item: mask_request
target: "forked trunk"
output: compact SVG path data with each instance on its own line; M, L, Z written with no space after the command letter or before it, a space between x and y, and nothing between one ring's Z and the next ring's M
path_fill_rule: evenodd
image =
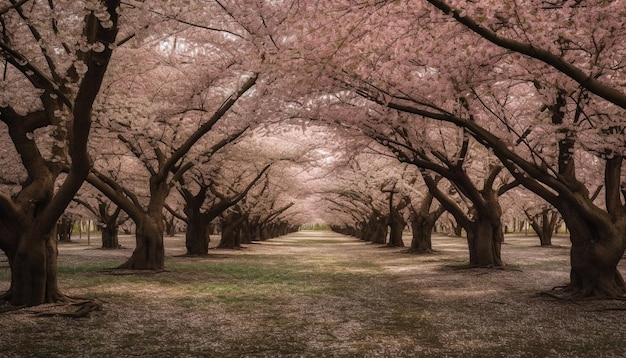
M150 216L146 215L141 223L137 223L136 234L136 247L131 257L124 263L117 268L121 269L144 270L164 270L164 259L163 224Z
M532 227L538 237L539 237L541 246L552 246L552 238L558 223L558 212L551 210L546 209L539 213L533 216L527 215L530 221Z
M57 223L56 228L58 240L61 242L71 242L71 236L75 222L75 221L67 217L61 217Z
M217 247L220 248L227 248L232 249L241 247L241 230L240 226L242 223L244 218L245 217L238 213L234 212L225 217L222 223L222 230L221 238L220 242Z

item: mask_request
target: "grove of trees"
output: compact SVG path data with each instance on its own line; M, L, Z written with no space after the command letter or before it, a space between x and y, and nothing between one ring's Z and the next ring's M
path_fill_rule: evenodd
M0 2L0 54L2 73L0 87L0 248L10 261L11 287L2 297L16 307L69 300L57 285L57 223L64 215L86 213L100 221L105 247L116 249L118 225L131 221L136 239L135 251L119 268L133 270L164 270L163 240L167 227L175 234L175 222L184 229L187 255L209 255L209 234L220 232L219 247L230 248L288 233L307 223L319 223L369 242L401 247L403 230L412 229L411 254L432 253L431 233L438 227L447 226L467 239L469 266L504 267L507 259L500 254L507 229L527 220L546 246L562 219L572 243L570 281L560 294L566 298L624 297L626 285L617 267L626 252L626 91L626 5L619 1L593 0L458 1L454 0L305 1L193 0L183 2L91 0L7 0Z

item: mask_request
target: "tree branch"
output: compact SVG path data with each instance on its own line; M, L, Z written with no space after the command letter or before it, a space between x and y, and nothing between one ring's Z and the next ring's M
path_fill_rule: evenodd
M591 92L626 110L626 93L621 92L618 88L612 87L598 80L558 55L552 53L547 50L519 41L501 36L495 32L481 25L474 19L470 17L462 15L462 11L449 6L445 0L429 0L427 1L447 15L451 15L454 19L485 39L500 47L534 58L554 68L570 78Z

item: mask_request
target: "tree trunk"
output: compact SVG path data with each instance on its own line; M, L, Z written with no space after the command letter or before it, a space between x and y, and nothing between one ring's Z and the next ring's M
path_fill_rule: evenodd
M122 247L119 244L118 229L117 218L108 221L101 229L102 235L102 248L107 249L118 249Z
M217 247L220 248L224 248L231 249L240 248L240 232L239 228L234 225L228 224L222 225L222 230L221 239Z
M626 217L622 217L618 220L610 224L592 221L586 218L570 205L564 205L558 208L565 222L570 229L570 239L572 244L570 254L571 261L570 282L565 290L571 292L574 298L580 297L603 296L617 297L626 293L626 287L623 277L616 267L624 256L626 248Z
M210 238L208 230L209 226L203 219L202 215L197 216L188 216L186 235L186 240L185 242L187 250L187 255L197 255L201 256L208 255L208 253Z
M489 267L498 267L503 266L501 258L501 247L503 240L503 234L501 222L492 220L478 219L470 224L470 228L466 228L470 259L470 266Z
M164 231L163 227L162 220L156 219L146 214L141 222L136 223L136 247L131 257L124 263L117 268L121 269L144 270L164 270L164 248L163 235Z
M3 298L10 300L11 304L17 306L33 306L45 303L59 302L65 298L58 289L56 272L57 266L57 249L56 232L45 234L38 232L36 228L30 228L18 233L19 239L17 250L12 254L7 252L11 269L11 285L9 290Z
M377 217L373 216L367 224L366 239L371 242L377 244L385 244L387 240L388 229L387 218L385 217Z
M244 217L238 213L229 213L224 219L222 223L222 230L221 238L220 242L217 247L220 248L224 248L233 249L241 247L241 232L240 225L242 222Z
M544 209L541 213L533 216L527 215L534 230L538 237L539 237L541 246L551 246L552 244L551 240L555 232L558 221L558 212L548 209Z
M164 222L165 226L165 231L166 235L172 237L176 235L176 218L172 215L172 216L167 218Z
M411 222L412 234L412 239L409 253L419 254L432 253L432 233L436 221L431 219L427 216L420 215L416 215Z
M390 235L389 236L389 240L386 246L395 247L405 247L402 237L404 229L406 225L406 222L400 213L394 210L390 217L389 228Z
M56 228L58 240L61 242L71 242L71 236L75 222L76 221L66 217L62 217L57 223Z
M418 209L410 205L411 211L411 225L412 237L411 246L408 252L415 254L419 254L432 253L432 235L438 219L445 211L444 207L440 205L437 209L430 213L430 211L434 197L431 193L427 193Z

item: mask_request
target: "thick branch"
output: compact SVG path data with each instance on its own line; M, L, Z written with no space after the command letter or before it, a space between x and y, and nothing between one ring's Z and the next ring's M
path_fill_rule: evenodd
M433 5L446 14L451 15L454 19L482 37L498 46L536 59L554 68L567 76L591 92L626 110L626 94L622 92L618 89L610 86L598 80L558 55L552 53L545 49L534 46L531 44L508 38L499 35L495 32L483 26L471 17L463 16L461 10L450 7L445 0L427 0Z
M227 112L237 101L242 96L251 88L255 85L258 76L255 72L239 89L223 102L221 106L217 109L211 118L197 129L172 155L160 169L157 181L162 182L166 180L168 174L176 164L192 147L200 139L213 128L213 127Z

